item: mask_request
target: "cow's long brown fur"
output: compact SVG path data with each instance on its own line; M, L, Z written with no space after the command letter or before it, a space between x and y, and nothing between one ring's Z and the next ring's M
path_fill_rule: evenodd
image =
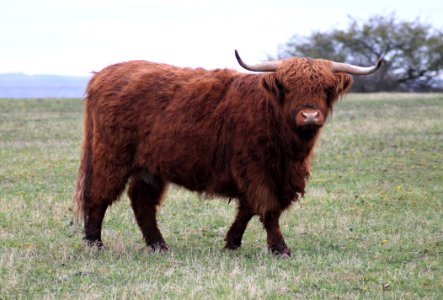
M287 60L275 73L247 74L227 69L211 70L183 68L143 61L133 61L110 66L95 74L88 86L84 107L85 117L81 164L78 176L75 200L79 214L84 216L86 241L101 244L101 224L107 207L118 199L130 179L129 194L136 218L148 245L168 249L156 224L156 211L168 182L178 184L190 190L239 200L239 212L226 237L226 247L232 249L239 247L243 233L250 218L255 215L259 216L268 234L269 248L283 255L290 255L278 225L279 214L304 193L312 151L321 128L304 129L297 125L298 111L313 107L326 119L338 97L347 91L352 81L348 75L331 72L331 61L295 58Z

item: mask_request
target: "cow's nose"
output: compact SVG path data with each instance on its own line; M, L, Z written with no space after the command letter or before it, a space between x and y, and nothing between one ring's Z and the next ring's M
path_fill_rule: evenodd
M304 123L307 124L316 124L318 120L318 115L319 115L318 111L316 112L302 112L302 114L304 118Z

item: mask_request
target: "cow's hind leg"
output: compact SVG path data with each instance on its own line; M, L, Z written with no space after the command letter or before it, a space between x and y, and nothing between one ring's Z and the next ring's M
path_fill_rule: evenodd
M156 214L158 206L161 202L162 195L165 189L166 184L161 178L142 172L132 177L128 193L137 222L142 232L146 244L154 250L167 251L168 247L162 236L157 224Z
M245 202L240 199L238 210L236 218L234 222L231 226L227 234L225 239L226 243L225 245L225 249L235 250L241 246L242 240L243 235L249 221L254 215L251 208Z
M116 200L124 190L128 177L124 168L118 169L117 167L116 170L107 170L101 169L100 174L96 171L92 173L91 184L90 189L87 193L85 204L85 234L84 239L89 246L98 246L100 249L103 245L101 238L101 233L102 225L106 210L110 204Z
M85 231L85 235L83 239L85 240L88 246L96 246L102 249L103 245L101 238L102 223L105 215L106 210L108 206L107 204L96 204L92 205L90 204L86 206L85 219L85 226L84 224Z
M290 251L285 242L279 226L279 219L282 211L271 211L263 214L260 219L264 226L266 230L267 234L267 241L269 249L275 254L280 255L283 257L287 257L291 256Z

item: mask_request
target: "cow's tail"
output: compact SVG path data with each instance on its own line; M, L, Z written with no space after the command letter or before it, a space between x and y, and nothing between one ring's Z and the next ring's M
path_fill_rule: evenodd
M74 195L74 211L77 222L85 218L85 210L86 202L90 192L92 171L92 153L93 131L93 125L92 118L88 109L88 97L86 97L84 101L84 131L83 140L81 148L81 158L80 165L77 177L76 187Z

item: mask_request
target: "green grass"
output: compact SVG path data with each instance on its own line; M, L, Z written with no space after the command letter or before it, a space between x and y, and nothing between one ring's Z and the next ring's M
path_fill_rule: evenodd
M108 210L103 231L104 251L89 249L82 243L82 226L73 223L72 208L72 195L79 162L79 148L82 132L82 106L80 100L35 99L31 100L0 99L0 299L33 298L107 298L265 298L269 299L318 298L414 298L442 299L443 292L443 94L374 94L370 95L350 95L337 105L317 147L305 198L285 213L281 221L283 233L293 255L290 259L275 258L267 251L265 233L257 219L253 219L245 234L242 248L234 252L222 251L224 236L234 218L235 204L217 200L207 200L177 187L171 187L160 212L159 223L171 251L166 254L152 253L145 247L126 196Z

